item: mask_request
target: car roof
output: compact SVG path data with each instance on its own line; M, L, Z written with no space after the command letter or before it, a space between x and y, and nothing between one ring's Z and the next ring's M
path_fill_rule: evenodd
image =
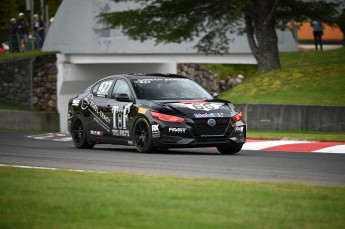
M121 77L131 79L137 79L151 77L156 77L173 78L187 78L187 77L182 75L174 74L166 73L168 74L158 73L133 73L129 74L126 74L112 75L104 78L108 78Z

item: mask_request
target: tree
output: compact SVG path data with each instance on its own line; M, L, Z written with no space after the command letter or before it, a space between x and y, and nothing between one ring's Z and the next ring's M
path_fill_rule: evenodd
M333 24L333 16L337 13L336 9L339 3L337 0L331 1L298 0L181 0L113 0L116 2L124 2L122 1L134 2L141 7L125 11L102 13L99 16L100 22L108 24L108 28L112 28L121 27L123 33L133 39L142 41L153 38L159 43L188 41L196 37L201 37L196 47L199 51L209 53L228 53L231 42L228 38L228 33L246 33L251 50L259 65L258 72L264 72L280 68L280 63L278 49L278 41L276 29L287 29L289 21L303 21L311 18Z
M8 37L7 30L10 24L10 19L12 18L16 18L18 15L18 13L16 14L11 13L16 10L16 6L17 7L15 2L8 0L5 1L3 1L0 8L0 13L1 17L0 18L0 43L1 43L8 40Z
M336 23L340 30L342 31L343 35L343 40L342 42L344 47L345 45L345 7L343 10L342 8L342 13L337 17L336 18Z

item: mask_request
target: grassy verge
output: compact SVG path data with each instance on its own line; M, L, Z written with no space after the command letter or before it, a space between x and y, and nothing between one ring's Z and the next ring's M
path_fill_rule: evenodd
M229 100L236 104L249 104L253 103L264 104L294 104L317 105L332 105L345 106L345 48L341 49L319 52L282 53L281 56L282 69L261 75L245 75L245 82L230 90L225 91L221 94L221 98Z
M231 72L235 78L238 74L241 74L245 76L249 76L254 75L257 70L257 65L253 65L235 64L202 64L203 67L217 73L219 75L220 79L221 80L225 80L227 76L228 76Z
M0 109L9 110L30 110L29 106L25 106L20 104L11 103L0 101Z
M19 58L26 57L35 56L44 55L50 53L56 53L54 52L43 52L39 50L33 50L35 51L30 51L15 53L9 53L1 54L0 57L0 61L3 60L7 60Z
M335 142L345 142L345 137L344 133L328 132L323 132L301 131L257 131L249 130L247 133L247 138L252 139L256 139L277 140L287 140L314 141Z
M151 228L280 228L342 228L345 224L345 204L345 187L329 187L306 185L294 183L262 183L215 179L198 179L171 177L147 176L118 174L82 173L77 172L22 169L7 167L0 167L0 228Z

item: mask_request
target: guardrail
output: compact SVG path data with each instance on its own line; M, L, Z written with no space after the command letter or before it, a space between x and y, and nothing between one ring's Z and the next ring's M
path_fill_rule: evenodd
M282 105L260 104L240 104L242 105L235 105L243 112L245 120L248 126L248 130L281 130L304 131L335 132L345 132L345 106L317 106L295 105ZM26 111L4 110L0 110L0 129L26 130L59 131L59 114L56 112L36 112Z
M0 124L0 129L23 130L34 131L38 131L59 132L59 114L56 112L36 112L28 111L6 110L0 110L0 117L1 115Z
M319 106L297 105L284 105L262 104L242 104L237 106L243 113L249 130L282 130L305 131L335 132L345 132L345 106Z

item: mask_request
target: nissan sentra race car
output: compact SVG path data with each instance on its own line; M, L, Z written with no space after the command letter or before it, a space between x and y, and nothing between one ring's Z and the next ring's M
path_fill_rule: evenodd
M183 76L172 74L130 74L126 75L114 75L101 79L89 87L83 92L68 102L68 128L76 148L93 148L95 144L110 144L134 146L138 152L146 153L169 148L212 147L216 147L221 154L234 154L240 151L246 140L246 126L242 114L232 103L217 98L217 94L208 92L194 81Z

